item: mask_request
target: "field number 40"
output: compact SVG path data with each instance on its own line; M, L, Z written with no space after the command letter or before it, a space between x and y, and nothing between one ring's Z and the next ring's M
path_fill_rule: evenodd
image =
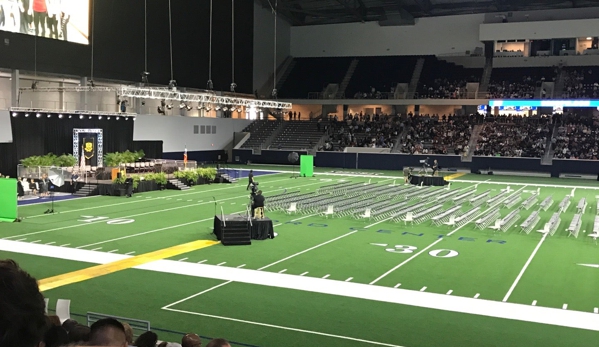
M415 252L418 248L414 246L406 245L396 245L390 248L388 244L383 244L371 243L371 245L377 246L384 247L387 252L403 254L410 254ZM441 258L449 258L457 256L459 254L456 250L442 249L435 250L429 251L429 255L434 257Z
M81 220L77 220L80 222L93 223L95 222L106 221L106 224L112 225L116 225L129 224L134 222L134 220L132 219L122 219L124 218L111 219L108 217L82 216L80 217L85 218Z

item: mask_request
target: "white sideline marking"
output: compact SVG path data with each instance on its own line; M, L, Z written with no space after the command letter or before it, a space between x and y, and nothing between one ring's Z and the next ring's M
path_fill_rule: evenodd
M114 253L118 251L118 249L115 249L108 252L109 253Z
M378 286L372 286L366 284L283 274L278 274L273 272L242 269L168 260L161 260L134 267L137 269L195 277L207 278L225 281L221 286L233 281L242 283L347 297L426 308L537 323L596 331L599 331L599 314L586 312L479 299L475 300L471 298ZM104 264L129 258L125 255L85 250L19 242L7 240L0 240L0 251L4 251L100 264ZM177 302L184 302L187 298ZM165 307L176 305L174 303ZM194 294L194 297L202 294Z
M184 261L188 259L187 257L177 260L180 262Z
M428 246L424 248L409 258L404 261L383 274L368 284L374 284L393 272L406 264L435 245L443 240L445 238L439 238ZM473 219L474 220L478 218L486 212L495 207L498 206L510 196L524 189L527 186L524 186L514 193L510 194L499 201L488 209L476 215ZM465 226L469 224L469 222L458 227L446 235L450 236Z
M536 306L537 304L537 300L535 300L532 302L532 306Z
M36 240L34 241L30 242L32 243L37 243L42 241L40 240Z
M216 265L219 266L226 264L226 262L222 262L218 264Z
M273 225L273 227L276 227L281 225L284 223L280 223Z
M353 277L349 277L349 278L345 280L345 282L349 282L353 280Z
M310 272L305 272L301 274L299 275L302 276L303 276L309 273Z
M291 222L293 222L307 218L315 216L319 214L320 213L317 213L313 214L305 216L291 220Z
M246 266L246 264L242 264L242 265L237 266L237 268L242 268Z
M564 305L563 303L562 309L565 310L566 310L568 306L569 305L565 303Z
M57 242L51 241L53 242L46 243L46 245L52 245L56 243Z
M24 238L16 240L17 242L26 240L28 238Z
M594 309L594 313L597 314L599 313L599 308L595 307Z
M284 273L288 270L286 269L284 269L278 272L279 273Z
M125 255L130 255L135 253L135 251L130 251L132 252L125 253Z
M451 295L453 291L454 290L450 290L445 294L447 295Z
M420 291L421 292L423 292L428 288L425 286L421 288Z
M474 299L477 299L480 295L480 293L477 293L474 297Z
M328 274L324 276L323 275L322 279L326 279L331 276L329 275L331 274Z
M95 248L90 251L97 251L103 248L101 247L97 247L99 248Z
M397 288L401 286L401 283L399 283L397 284L392 288Z
M62 244L64 245L60 245L60 247L65 247L71 245L69 244Z
M535 248L525 264L518 275L510 288L504 297L502 301L505 302L508 300L513 291L529 265L536 254L549 233L545 233Z
M201 264L207 261L207 259L203 260L196 263Z
M404 347L402 346L379 342L356 338L332 334L314 331L282 326L270 324L239 319L227 317L212 315L196 312L187 311L169 308L162 308L169 311L189 314L198 316L202 316L211 318L224 320L266 327L298 332L310 334L315 335L323 336L352 341L361 342L372 346L372 345L392 347Z

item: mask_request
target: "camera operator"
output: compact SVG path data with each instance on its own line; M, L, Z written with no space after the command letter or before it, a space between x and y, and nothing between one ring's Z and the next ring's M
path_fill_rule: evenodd
M437 160L434 160L432 168L432 176L437 176L438 174L439 166Z
M254 193L252 193L252 217L261 218L265 217L264 216L264 212L263 211L265 203L265 198L262 194L262 190L259 190Z

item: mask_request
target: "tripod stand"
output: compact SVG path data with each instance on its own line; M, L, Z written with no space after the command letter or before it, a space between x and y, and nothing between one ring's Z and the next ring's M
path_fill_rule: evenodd
M49 189L49 191L51 199L51 208L46 210L44 213L45 214L53 214L54 212L54 195L53 186L50 186Z

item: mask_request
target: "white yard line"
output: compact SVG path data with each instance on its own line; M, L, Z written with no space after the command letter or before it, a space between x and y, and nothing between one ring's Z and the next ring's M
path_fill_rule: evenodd
M97 251L103 248L101 247L97 247L99 248L95 248L90 251Z
M453 291L454 290L450 290L445 294L447 295L451 295Z
M563 304L562 309L565 310L568 308L568 304L564 303L566 304Z
M22 238L15 241L19 241L18 242L27 240L27 238Z
M426 291L427 287L425 286L421 288L420 291L421 292L422 292Z
M322 277L322 279L326 279L331 276L329 275L331 274L326 274L326 275Z
M368 284L374 284L376 283L393 272L411 261L435 245L443 240L445 238L439 238L428 246L419 251L412 256L388 271ZM495 204L484 211L476 215L472 220L475 220L481 216L486 212L500 205L506 199L514 194L518 193L525 188L525 186L516 191L513 193L506 196ZM446 235L450 236L461 229L465 226L469 224L469 222L458 227Z
M187 257L177 260L180 262L184 261L188 259Z
M534 306L538 305L537 304L537 300L534 300L531 305Z
M125 255L131 255L135 253L135 251L130 251L132 252L125 253Z
M543 243L547 237L548 233L545 233L535 248L520 272L504 297L502 301L505 302L507 301L515 288L522 277L527 268L530 264Z
M207 259L203 260L196 263L201 264L207 261Z
M299 275L302 276L303 276L309 273L310 272L303 272L303 273Z
M51 245L57 243L53 241L51 242L45 244L47 245Z
M216 265L219 266L226 264L226 262L222 262L218 264Z
M170 307L186 301L211 291L225 285L230 283L234 281L227 281L222 283L195 294L194 294L190 296L162 307L162 309L169 309Z
M291 220L291 222L299 221L300 220L311 217L318 215L320 213L317 213L313 214L305 216Z
M118 249L115 249L108 252L109 253L114 253L118 251Z
M257 322L227 317L212 315L201 313L168 308L163 308L163 309L174 312L183 313L211 318L218 319L259 326L277 329L297 332L309 334L335 338L349 341L360 342L370 346L402 347L402 346L391 344L356 338L345 336L326 333L295 328ZM223 285L227 283L226 281Z
M246 264L243 264L236 267L237 268L242 268L246 266Z
M349 278L345 280L345 282L349 282L353 280L353 277L349 277Z
M67 243L67 244L60 245L59 247L65 247L71 245Z
M279 273L284 273L288 270L286 269L284 269L278 272Z
M476 293L478 294L475 294L474 299L478 299L480 295L480 293Z
M399 283L395 285L394 288L399 288L401 285L401 283Z

